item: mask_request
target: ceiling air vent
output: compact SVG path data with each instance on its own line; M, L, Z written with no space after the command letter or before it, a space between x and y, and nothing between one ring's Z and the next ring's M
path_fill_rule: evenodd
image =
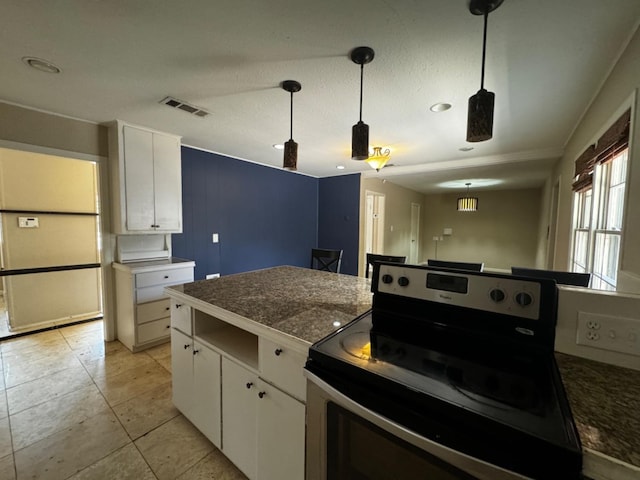
M179 109L191 114L201 117L205 117L211 114L202 108L197 107L188 103L169 96L159 102L166 105L171 107Z

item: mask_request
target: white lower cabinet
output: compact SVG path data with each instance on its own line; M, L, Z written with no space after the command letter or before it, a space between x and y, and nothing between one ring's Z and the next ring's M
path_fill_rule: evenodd
M246 475L251 479L257 478L257 444L255 444L257 436L257 408L258 379L257 375L227 359L222 358L222 410L223 433L222 437L223 443L222 452Z
M261 379L254 373L230 360L222 358L222 394L223 452L249 479L268 480L278 480L282 479L299 480L304 479L305 425L305 405Z
M203 433L251 480L303 480L305 472L305 410L303 385L304 347L292 345L289 340L279 344L279 338L271 334L270 338L202 312L195 306L173 299L171 308L173 401L176 407Z
M175 285L193 281L194 262L187 261L169 265L148 266L141 262L128 265L114 263L116 295L116 330L118 340L130 350L136 352L167 342L170 338L171 320L171 311L170 300L164 291L167 286Z
M173 396L175 406L215 445L219 448L221 444L221 398L220 394L221 382L221 358L220 354L176 329L172 329L171 336Z
M258 422L257 435L258 451L258 479L263 480L290 479L303 479L305 470L305 405L271 385L259 380L258 385L259 394L264 393L262 397L258 396L257 418Z

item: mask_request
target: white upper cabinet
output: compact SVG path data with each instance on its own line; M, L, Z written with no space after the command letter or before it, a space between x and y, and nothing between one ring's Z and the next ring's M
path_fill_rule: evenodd
M119 234L136 233L182 233L181 170L180 137L126 124L117 120L109 128L110 167L112 179L113 225L114 232Z

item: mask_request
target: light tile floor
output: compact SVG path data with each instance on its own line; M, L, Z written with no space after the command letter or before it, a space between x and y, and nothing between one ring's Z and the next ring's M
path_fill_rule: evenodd
M140 480L205 480L243 480L247 479L171 404L171 363L169 343L134 354L117 341L107 343L103 342L102 321L95 321L0 342L0 480L40 479L107 480L131 479Z

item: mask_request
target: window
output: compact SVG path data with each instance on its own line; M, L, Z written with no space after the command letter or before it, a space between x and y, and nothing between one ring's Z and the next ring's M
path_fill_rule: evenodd
M571 261L571 270L575 272L588 272L592 273L591 288L607 290L616 290L619 262L624 209L625 187L627 175L629 120L631 112L627 111L599 140L597 144L589 147L576 162L576 180L573 185L574 192L573 211L573 243Z

